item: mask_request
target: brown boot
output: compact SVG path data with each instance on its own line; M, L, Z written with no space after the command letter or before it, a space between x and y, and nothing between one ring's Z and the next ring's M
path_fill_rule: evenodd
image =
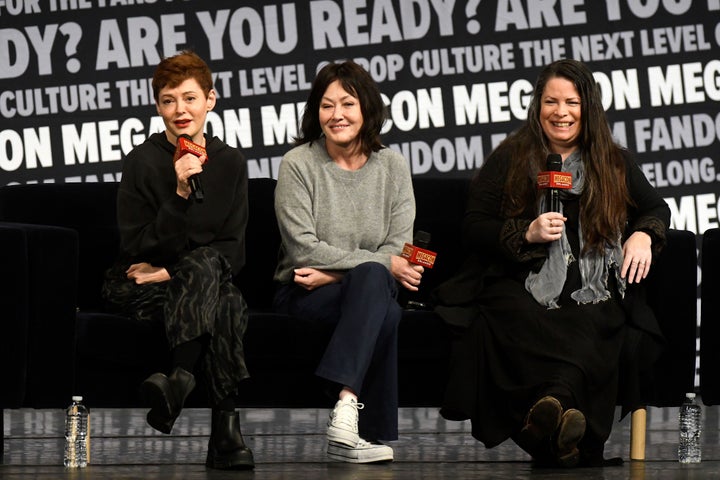
M577 445L582 439L584 435L586 427L586 420L584 414L576 409L568 409L562 416L556 439L557 455L557 461L560 466L565 467L573 467L578 466L580 459L579 451Z
M252 452L245 444L240 430L239 415L237 411L227 411L212 409L212 424L206 462L206 467L217 469L254 469L254 460Z
M185 400L196 384L193 374L177 366L168 377L161 373L156 373L147 378L141 385L142 394L151 407L147 415L147 421L152 427L161 432L167 434L171 433L173 426L183 407Z
M525 425L521 431L514 438L515 442L524 450L532 456L534 460L542 463L546 461L551 454L552 450L552 438L559 426L563 411L560 402L555 398L551 396L545 396L536 402L529 411L526 418Z

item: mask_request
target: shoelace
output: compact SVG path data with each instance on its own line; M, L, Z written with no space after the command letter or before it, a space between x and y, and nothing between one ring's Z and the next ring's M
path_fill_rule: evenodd
M348 402L342 404L331 420L334 422L349 426L354 431L357 427L357 411L364 408L364 404L355 402Z

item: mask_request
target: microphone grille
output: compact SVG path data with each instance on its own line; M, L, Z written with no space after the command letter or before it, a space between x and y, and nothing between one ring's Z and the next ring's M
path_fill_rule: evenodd
M548 155L547 159L546 170L551 171L562 171L562 158L560 154L553 153Z
M430 233L423 231L417 231L413 240L413 244L418 247L427 249L430 243L431 236Z

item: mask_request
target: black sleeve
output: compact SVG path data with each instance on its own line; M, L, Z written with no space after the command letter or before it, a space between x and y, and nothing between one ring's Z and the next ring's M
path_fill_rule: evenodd
M510 218L503 214L502 209L508 162L504 156L495 154L489 156L486 163L474 178L470 188L465 216L463 223L463 238L467 249L484 257L500 255L511 262L516 263L531 261L546 257L546 247L541 244L526 244L525 233L535 217L532 212L526 212L521 216Z
M636 231L643 231L651 236L654 257L665 246L667 232L670 222L670 210L667 204L650 183L632 157L626 153L626 176L629 194L633 203L628 210L628 226L626 234L629 235Z
M187 248L187 210L192 203L175 193L175 174L172 168L160 168L160 165L172 165L171 154L147 144L143 144L131 152L124 161L122 179L118 190L117 205L118 224L120 232L122 250L135 261L145 261L158 266L164 266L175 261L178 253Z

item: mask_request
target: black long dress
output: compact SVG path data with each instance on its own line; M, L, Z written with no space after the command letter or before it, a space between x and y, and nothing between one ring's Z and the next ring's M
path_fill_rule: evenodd
M610 274L611 299L594 304L577 304L569 295L582 285L577 261L570 262L558 309L548 309L535 301L525 288L525 280L531 269L538 270L546 258L546 245L524 245L523 238L527 227L536 216L532 208L515 218L504 218L501 213L502 192L508 161L500 152L491 155L471 186L463 233L468 248L472 253L460 273L437 290L437 312L453 327L456 334L453 344L449 381L441 414L449 420L472 419L472 435L490 449L518 433L532 404L544 395L551 394L559 399L565 408L577 408L585 414L587 422L586 433L579 446L583 458L596 462L602 459L604 444L610 434L618 391L619 366L630 323L640 322L642 331L659 332L652 318L630 319ZM629 209L629 233L640 229L651 234L654 249L663 246L670 211L629 156L627 162L627 184L635 205ZM575 258L579 258L579 196L563 199L567 238Z

